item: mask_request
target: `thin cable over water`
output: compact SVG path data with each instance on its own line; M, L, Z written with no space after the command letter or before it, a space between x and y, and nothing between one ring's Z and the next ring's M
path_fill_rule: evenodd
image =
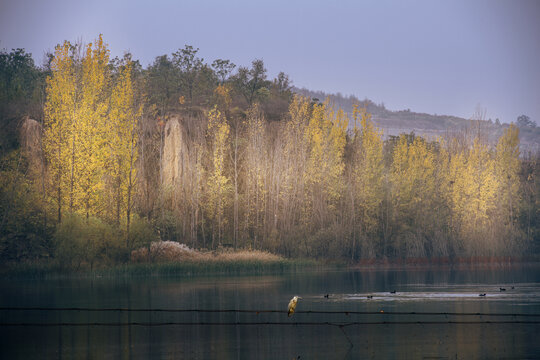
M226 309L171 309L149 308L99 308L77 307L0 307L0 311L75 311L98 312L151 312L192 313L251 313L255 314L272 313L289 313L285 310L270 310L266 309L260 310ZM294 312L297 314L332 314L355 315L399 315L432 316L488 316L511 317L540 317L540 314L508 313L482 313L478 312L474 313L468 312L415 312L377 311L339 311L306 310Z
M145 327L164 326L257 326L261 325L282 326L330 326L345 327L357 325L449 325L457 324L466 325L491 324L540 324L540 321L528 321L511 320L507 321L390 321L368 322L93 322L75 323L67 322L45 323L0 323L1 326L39 327L72 326L107 326L111 327L118 326L141 326Z

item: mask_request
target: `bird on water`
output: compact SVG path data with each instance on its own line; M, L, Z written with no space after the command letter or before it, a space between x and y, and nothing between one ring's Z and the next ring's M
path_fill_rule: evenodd
M294 296L290 301L288 305L288 317L292 316L294 313L297 305L298 299L302 299L302 298L298 296Z

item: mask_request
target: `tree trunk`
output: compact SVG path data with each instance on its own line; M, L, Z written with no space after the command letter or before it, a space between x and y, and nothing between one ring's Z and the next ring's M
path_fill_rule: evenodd
M74 173L75 153L75 141L73 138L72 140L71 168L70 177L70 212L73 212L74 200Z

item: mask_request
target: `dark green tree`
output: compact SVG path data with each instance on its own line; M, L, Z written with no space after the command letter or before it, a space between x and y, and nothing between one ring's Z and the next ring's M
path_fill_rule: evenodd
M37 119L41 119L44 96L44 74L40 69L35 66L32 56L23 49L14 49L10 52L0 51L0 152L4 152L17 147L17 138L16 134L18 122L22 116L27 115Z
M269 84L267 80L266 68L264 67L264 63L262 59L257 59L252 62L251 70L246 67L240 67L233 80L236 91L244 97L248 105L251 106L256 101L268 95L268 88Z
M233 70L236 66L234 63L230 62L230 60L216 59L212 64L212 68L213 68L220 81L220 84L223 85L227 79L229 75Z
M149 102L157 107L158 111L163 115L173 106L177 104L178 93L177 90L177 84L179 75L173 63L167 55L157 56L152 65L150 65L146 71L146 92Z
M179 83L180 91L186 97L189 106L193 106L193 100L199 80L199 76L204 66L203 59L198 57L197 54L199 50L190 45L185 45L185 49L180 49L176 52L172 54L175 67L180 71Z
M52 230L51 223L47 223L44 213L46 209L41 193L38 188L30 181L26 175L28 171L28 162L18 149L0 158L0 263L19 261L32 260L50 255L50 243Z
M530 119L530 117L526 115L519 115L517 119L517 126L520 128L534 128L536 127L536 123Z

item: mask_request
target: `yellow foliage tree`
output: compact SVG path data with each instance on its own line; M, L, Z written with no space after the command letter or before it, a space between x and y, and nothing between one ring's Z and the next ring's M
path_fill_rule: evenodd
M230 178L225 175L225 161L227 154L227 142L229 137L230 129L226 119L215 106L208 115L207 138L209 142L211 151L211 161L207 179L207 194L206 205L208 218L212 220L213 229L212 234L212 248L216 245L215 241L217 240L219 245L222 241L226 220L224 217L224 211L230 189Z
M70 51L72 47L70 43L66 41L63 45L56 47L51 66L52 76L47 78L47 100L44 110L45 115L43 144L45 156L48 162L49 177L52 189L52 197L56 203L58 221L61 221L64 207L69 204L67 199L71 173L71 150L70 144L74 143L74 125L76 108L78 104L76 80L76 74L73 57Z
M108 97L110 93L109 85L110 77L108 66L109 58L109 52L100 34L94 45L91 43L87 45L82 63L81 97L75 130L78 145L73 148L74 162L74 173L78 175L73 184L73 193L75 208L84 212L86 216L99 214L101 210L102 191L104 187L104 181L105 167L108 155L107 148L111 134L107 121L107 114L109 107Z
M305 130L304 138L307 145L307 161L303 175L304 190L303 223L306 234L307 254L317 256L330 252L342 252L340 244L341 237L339 225L342 219L338 210L345 185L344 176L344 153L346 141L346 132L348 124L348 119L342 110L335 111L328 100L322 104L313 104L309 123Z
M267 197L267 193L265 185L268 155L266 151L267 146L266 141L266 132L263 115L258 104L254 104L248 110L246 122L245 141L246 139L245 156L245 181L244 228L246 231L246 236L251 236L254 248L259 246L259 240L263 234L264 230L264 211L266 207Z
M497 194L498 214L499 221L497 223L500 229L499 244L501 252L512 253L518 253L521 249L517 241L520 237L517 231L517 224L518 210L521 199L520 196L520 181L519 174L521 167L519 145L519 129L513 124L507 128L499 139L496 149L495 168L498 184Z
M67 205L70 212L77 211L85 214L87 218L91 215L99 213L100 193L103 187L103 179L105 172L106 146L108 133L107 128L108 95L109 91L108 50L100 35L93 48L91 43L86 46L83 57L79 60L70 49L77 49L67 42L57 47L52 63L52 76L47 79L47 101L45 107L45 155L49 162L49 167L53 174L51 178L54 183L59 221L61 218L62 204Z
M516 220L516 210L519 199L519 180L520 162L519 157L520 153L519 148L519 129L513 124L504 130L503 135L499 138L496 150L496 168L497 178L500 180L498 194L498 202L501 206L506 223L511 223Z
M394 222L401 227L398 231L396 248L404 255L416 257L425 257L431 230L430 226L433 219L430 215L435 209L436 189L436 174L435 153L423 138L416 137L410 145L406 135L401 135L397 144L394 149L393 160L390 173L391 195L395 218Z
M231 97L231 86L229 85L219 84L214 90L214 95L216 103L219 106L217 107L223 111L227 111L230 108L232 100Z
M346 141L346 132L348 124L348 119L342 110L334 111L328 100L323 104L314 104L309 124L305 130L305 136L309 149L307 165L304 174L304 182L306 186L306 210L305 217L306 223L320 229L329 224L336 214L336 209L344 188L343 176L344 166L344 152Z
M119 224L120 212L126 212L128 225L136 175L135 168L138 153L137 142L138 138L137 121L141 109L136 107L131 74L133 65L129 62L122 69L115 83L109 65L109 51L101 36L93 43L86 45L81 55L68 41L57 47L51 64L52 74L47 80L47 98L45 109L44 154L48 161L51 182L54 188L54 200L57 206L59 222L65 207L71 212L78 212L86 216L87 221L90 216L115 218ZM107 190L114 188L114 197L108 197ZM109 198L115 199L113 205ZM116 206L116 211L110 209Z
M453 222L462 241L464 252L470 255L487 255L493 253L493 226L493 215L496 208L497 192L499 185L495 170L495 158L486 145L476 137L471 149L455 154L452 158L450 164L450 176L452 183L452 188L450 194L450 200L453 216Z
M275 176L280 178L277 182L277 209L274 221L280 224L283 251L289 254L299 250L299 246L294 246L293 241L298 239L297 228L301 226L302 211L305 193L304 188L304 174L307 162L308 144L304 134L309 123L310 115L310 103L309 99L295 94L290 104L288 112L288 120L282 126L276 138L276 148L273 158L273 167Z
M376 253L376 234L380 218L381 205L384 198L384 188L385 180L383 156L383 149L382 132L375 127L371 119L371 114L367 113L366 109L356 105L353 109L353 119L355 124L351 138L352 157L351 162L351 186L353 206L353 227L351 256L357 256L359 239L361 256L365 258L374 258Z
M142 114L142 105L136 106L132 78L132 62L128 60L122 68L115 86L112 92L109 116L112 127L108 137L109 156L107 168L113 180L114 196L116 204L115 221L119 224L122 212L126 214L126 228L127 240L129 246L129 231L134 190L136 183L137 174L135 165L138 158L138 120Z

